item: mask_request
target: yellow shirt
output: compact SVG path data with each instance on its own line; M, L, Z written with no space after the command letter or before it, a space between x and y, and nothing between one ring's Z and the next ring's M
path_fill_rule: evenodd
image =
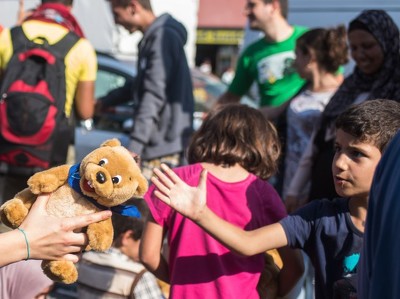
M94 49L88 40L81 38L72 48L65 58L66 74L65 72L66 82L66 95L65 112L68 118L71 113L74 98L78 82L83 81L96 81L97 65L97 61ZM61 25L32 20L23 23L22 27L24 32L28 39L32 40L40 36L46 38L49 44L55 44L65 36L69 31ZM0 34L0 69L5 70L10 59L13 53L12 43L9 29L4 29Z

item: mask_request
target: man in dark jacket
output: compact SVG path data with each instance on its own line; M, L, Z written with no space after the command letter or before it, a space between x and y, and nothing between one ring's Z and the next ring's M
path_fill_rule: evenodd
M110 0L115 21L132 33L138 30L143 33L143 37L139 44L139 51L137 67L137 76L134 94L134 98L137 105L134 116L134 125L130 135L131 139L129 149L141 156L143 174L147 177L151 177L153 167L158 166L161 162L170 164L173 168L181 163L186 144L192 132L194 103L191 77L184 50L184 46L187 39L187 32L183 25L167 14L156 17L153 12L149 0Z

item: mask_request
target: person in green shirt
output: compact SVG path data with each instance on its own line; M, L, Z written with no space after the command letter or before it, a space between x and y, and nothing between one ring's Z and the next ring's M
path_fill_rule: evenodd
M264 34L264 37L247 47L244 51L239 59L237 64L235 77L229 87L227 92L222 95L218 101L219 104L238 102L243 95L247 93L253 82L257 82L260 98L260 109L269 119L274 120L282 112L286 105L283 105L295 95L304 86L305 80L301 79L292 66L295 56L294 50L297 38L307 31L307 28L298 26L291 26L286 19L287 15L287 0L247 0L245 11L251 29L261 30Z

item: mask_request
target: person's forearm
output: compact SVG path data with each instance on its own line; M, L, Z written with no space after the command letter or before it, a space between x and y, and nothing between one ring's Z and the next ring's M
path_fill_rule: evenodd
M94 91L95 86L94 81L79 81L77 86L74 103L76 112L78 117L83 120L89 119L93 117L94 113L95 104Z
M159 279L167 283L170 283L169 272L169 267L167 262L163 256L161 254L160 256L160 260L157 268L153 268L149 265L146 265L146 268L151 272Z
M154 274L157 278L165 282L169 283L169 267L167 262L162 253L158 254L152 254L154 251L153 244L149 245L141 244L140 253L140 259L141 263L145 266L147 270ZM148 241L142 237L142 243L146 243ZM159 248L158 243L155 247ZM142 248L143 245L147 248ZM161 252L158 249L157 252Z
M129 102L129 101L133 99L133 92L134 94L133 86L134 82L130 81L128 82L127 82L122 86L111 91L106 95L99 99L104 107L114 106Z
M246 231L226 221L219 217L208 208L206 207L196 223L205 230L212 236L232 251L242 255L249 256L257 254L272 249L278 248L287 245L286 235L284 233L283 229L279 223L277 223L254 230L250 231Z
M17 229L0 234L0 267L7 265L11 263L19 261L27 258L27 249L25 240L23 234Z

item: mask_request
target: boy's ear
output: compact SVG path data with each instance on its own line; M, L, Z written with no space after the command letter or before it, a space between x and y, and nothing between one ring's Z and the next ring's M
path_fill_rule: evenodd
M269 3L271 3L274 9L275 10L279 10L279 11L281 10L281 6L279 0L273 0Z
M139 11L142 7L140 3L136 0L132 0L130 1L130 5L133 9L133 12L136 13L139 8Z
M126 245L129 241L133 240L133 230L128 230L123 233L122 232L121 241L122 245Z

